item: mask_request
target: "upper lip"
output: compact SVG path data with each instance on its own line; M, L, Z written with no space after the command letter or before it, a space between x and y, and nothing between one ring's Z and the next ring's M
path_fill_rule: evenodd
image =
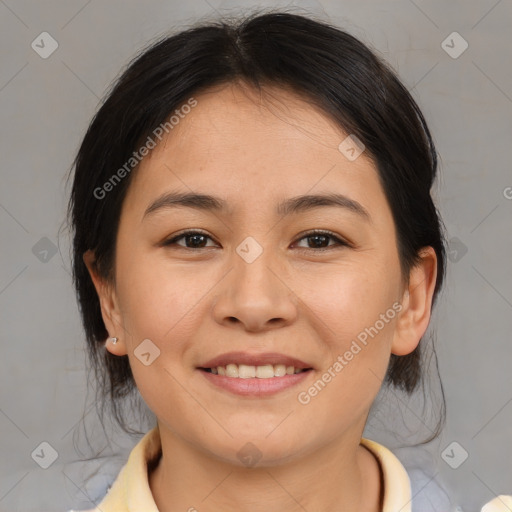
M312 368L312 366L299 359L279 353L271 352L257 354L238 351L240 352L231 352L220 355L203 363L199 368L212 368L220 366L225 366L229 364L242 364L250 366L260 366L272 364L272 365L283 364L287 366L292 366L296 369L307 369Z

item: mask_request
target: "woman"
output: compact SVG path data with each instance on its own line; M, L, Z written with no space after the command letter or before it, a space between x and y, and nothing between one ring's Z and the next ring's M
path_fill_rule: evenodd
M133 448L128 461L98 507L100 511L347 510L370 512L410 511L412 497L407 471L386 447L361 437L372 404L383 382L412 394L422 376L421 342L444 277L445 249L439 216L429 193L437 171L436 151L420 109L392 71L361 42L337 28L295 14L271 13L249 17L239 23L210 23L161 40L135 59L117 82L91 124L78 153L69 210L74 231L74 277L92 363L114 408L125 394L136 388L157 419L157 425Z

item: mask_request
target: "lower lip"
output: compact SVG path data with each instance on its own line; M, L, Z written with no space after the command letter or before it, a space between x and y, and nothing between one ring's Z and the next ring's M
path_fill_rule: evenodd
M288 389L304 381L313 371L313 370L277 377L263 379L259 378L237 378L224 376L208 372L198 369L199 372L212 384L220 388L242 396L254 396L259 397L273 395L283 390Z

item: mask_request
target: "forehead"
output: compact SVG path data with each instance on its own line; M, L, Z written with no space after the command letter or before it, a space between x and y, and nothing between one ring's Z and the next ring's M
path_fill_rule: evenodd
M197 104L172 130L168 138L186 138L190 146L199 149L221 142L224 147L230 144L235 150L241 143L246 150L266 140L270 150L279 147L285 147L289 141L295 142L301 140L311 145L322 144L337 148L340 138L345 134L335 121L317 107L312 104L311 100L290 90L273 86L266 86L257 90L246 85L229 83L214 87L195 97ZM160 149L168 143L164 142Z
M348 136L332 119L304 98L288 90L272 87L265 88L260 91L227 83L195 96L196 105L182 114L167 135L141 162L128 192L131 200L147 202L167 189L208 193L231 199L229 203L251 201L255 202L322 191L332 191L359 196L360 203L375 194L382 194L374 162L363 153L352 162L340 151L339 146Z

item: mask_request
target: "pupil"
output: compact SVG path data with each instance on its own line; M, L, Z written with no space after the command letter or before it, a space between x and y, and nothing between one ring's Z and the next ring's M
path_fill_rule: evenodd
M192 243L193 246L196 246L197 239L200 238L204 238L205 236L203 235L198 234L194 235L189 235L189 240L192 239L196 239L195 242Z
M312 239L319 241L317 240L319 239L323 239L324 242L327 238L325 235L314 235L309 238ZM319 244L315 242L314 245L316 247L322 246L321 245L321 243Z

